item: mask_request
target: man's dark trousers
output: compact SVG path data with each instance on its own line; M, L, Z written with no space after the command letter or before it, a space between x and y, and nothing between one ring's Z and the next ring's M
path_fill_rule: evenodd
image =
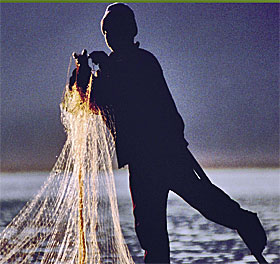
M186 151L172 151L173 153L168 152L147 153L133 162L129 163L130 183L130 188L133 204L133 211L135 219L135 229L141 246L145 251L145 263L170 263L170 257L169 240L168 238L166 212L168 192L173 191L208 219L215 222L232 229L237 229L240 223L247 211L241 209L238 203L233 200L219 188L209 182L199 179L193 169L190 161L188 160Z

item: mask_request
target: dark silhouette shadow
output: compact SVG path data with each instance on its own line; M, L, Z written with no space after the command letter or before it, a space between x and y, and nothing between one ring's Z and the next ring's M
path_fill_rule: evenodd
M237 231L248 247L260 263L267 263L262 256L262 252L266 244L266 234L256 214L239 207L241 206L216 186L212 184L188 149L188 144L184 137L184 124L173 100L167 85L160 65L156 58L149 52L139 47L139 43L134 43L134 38L137 33L137 27L133 11L125 4L113 4L108 7L101 23L101 27L107 44L113 52L108 56L102 51L94 51L89 56L95 64L99 64L99 71L93 80L91 96L91 102L101 108L109 109L110 115L114 117L114 124L116 131L116 148L119 168L129 165L131 195L133 202L136 232L142 248L145 250L145 263L170 263L169 244L167 230L166 215L167 195L170 190L176 193L208 219ZM86 52L81 55L76 55L76 60L80 59L86 66L74 71L70 81L70 86L77 82L84 93L89 79L87 58L84 62Z

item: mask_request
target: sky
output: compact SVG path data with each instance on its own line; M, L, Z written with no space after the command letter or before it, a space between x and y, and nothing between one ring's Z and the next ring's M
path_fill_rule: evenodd
M277 166L279 159L279 4L248 4L130 3L129 6L134 10L138 26L138 34L135 39L140 42L140 47L152 52L160 62L168 85L179 111L185 121L185 134L190 149L204 167L262 167ZM72 52L80 52L85 48L90 52L94 50L102 50L109 53L100 30L100 22L108 3L68 3L63 4L45 3L1 4L1 171L18 170L50 170L61 150L66 138L60 119L59 106L67 79L67 71ZM70 69L75 69L73 60Z

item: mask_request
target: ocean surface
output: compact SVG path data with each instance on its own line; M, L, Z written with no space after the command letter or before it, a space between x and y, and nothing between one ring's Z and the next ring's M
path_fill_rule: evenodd
M256 263L254 257L249 254L249 251L236 232L207 220L182 200L174 194L170 192L168 203L168 227L171 251L171 263L177 264L202 263L233 263L237 264L246 263ZM240 203L243 208L257 212L263 224L268 236L268 244L264 252L264 255L270 264L280 263L280 169L255 169L208 169L206 171L212 182L221 188L226 192L234 199ZM48 173L36 172L30 173L2 173L0 177L0 232L8 224L24 205L30 199L37 193L48 176ZM121 225L125 239L132 255L136 263L142 263L143 254L135 234L133 221L132 208L128 185L128 174L126 169L116 171L115 177Z

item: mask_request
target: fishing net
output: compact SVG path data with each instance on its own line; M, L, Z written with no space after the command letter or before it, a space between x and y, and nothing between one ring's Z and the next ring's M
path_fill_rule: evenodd
M37 195L31 200L24 207L6 228L1 235L0 242L0 263L68 263L76 263L80 264L91 263L117 263L124 264L133 262L126 245L120 227L112 165L112 159L114 152L114 137L105 124L101 110L96 108L92 110L89 101L90 88L83 97L80 90L75 86L71 90L67 86L61 106L61 118L67 134L67 139L61 152L48 178ZM89 87L91 87L92 78L91 77Z

